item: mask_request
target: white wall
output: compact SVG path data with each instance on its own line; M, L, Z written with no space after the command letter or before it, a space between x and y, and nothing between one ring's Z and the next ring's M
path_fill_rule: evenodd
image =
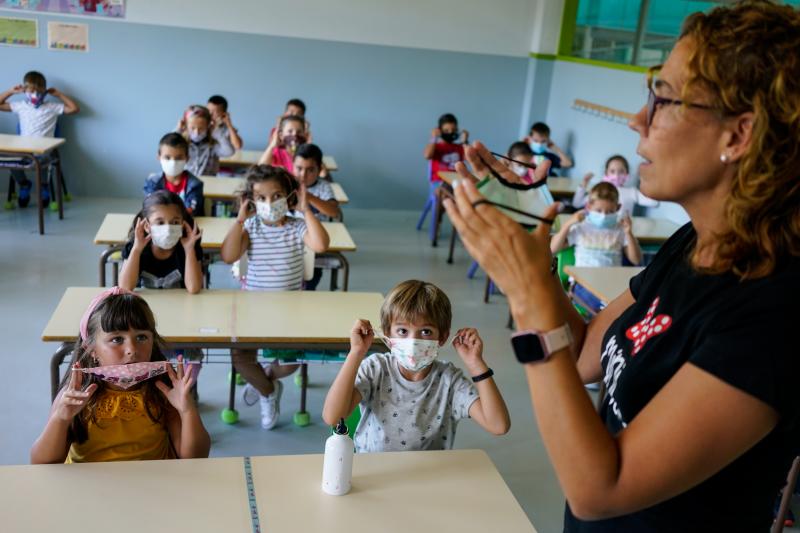
M234 0L128 0L126 21L140 23L338 41L523 57L528 55L536 21L534 14L542 10L545 3L558 3L564 0L418 0Z

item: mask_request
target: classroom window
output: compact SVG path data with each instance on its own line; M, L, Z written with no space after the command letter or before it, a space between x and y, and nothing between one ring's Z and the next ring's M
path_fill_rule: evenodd
M648 67L663 63L678 37L683 20L693 12L706 11L725 2L719 1L676 0L566 0L563 34L572 36L562 44L561 54L584 59ZM784 3L796 6L800 5L800 0L785 0Z

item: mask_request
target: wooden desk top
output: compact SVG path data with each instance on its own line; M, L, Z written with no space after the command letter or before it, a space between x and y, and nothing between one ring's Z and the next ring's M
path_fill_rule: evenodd
M644 269L640 267L585 267L565 266L564 271L575 279L575 281L588 290L605 304L609 303L629 288L629 280Z
M0 134L0 152L8 152L24 154L43 154L67 142L62 138L33 137L8 134Z
M122 244L127 241L127 236L135 214L128 214L108 213L105 217L94 238L94 244L114 246ZM196 222L203 231L201 246L204 250L216 250L220 249L227 233L235 222L235 218L205 217L196 217ZM339 222L322 222L323 226L328 231L330 238L329 252L345 252L356 251L357 247L345 225Z
M213 200L234 200L245 187L245 182L244 178L209 176L203 176L199 178L204 183L204 197ZM330 182L335 198L340 204L345 204L350 201L341 184L334 182Z
M259 159L264 152L264 150L241 150L236 152L230 157L220 159L220 164L224 166L250 166L258 163ZM323 158L323 164L331 171L338 171L338 166L334 157L326 154Z
M317 343L349 343L350 330L357 318L368 318L375 326L383 299L380 293L309 291L272 292L229 290L205 290L193 295L184 290L138 290L151 307L156 318L158 332L167 342L218 343L244 342ZM99 287L68 287L41 335L44 342L56 341L65 342L74 341L77 337L80 319L92 298L104 289Z
M578 183L570 178L556 177L547 178L547 186L553 196L572 196L577 189ZM441 179L450 186L454 180L460 178L457 172L440 171L438 174Z
M679 225L667 219L636 216L632 218L634 236L643 244L659 244L664 242L681 227ZM559 214L554 225L555 232L560 226L571 215L565 214Z
M474 450L355 454L352 491L344 496L329 496L321 491L322 455L251 457L253 487L261 530L270 533L318 532L339 533L405 533L410 527L425 531L536 533L533 527L486 453ZM0 466L0 513L5 531L56 531L71 533L86 530L87 502L98 502L91 507L91 523L106 526L118 533L164 532L171 531L253 533L243 457L75 464ZM413 502L413 520L393 519L402 507L401 502Z

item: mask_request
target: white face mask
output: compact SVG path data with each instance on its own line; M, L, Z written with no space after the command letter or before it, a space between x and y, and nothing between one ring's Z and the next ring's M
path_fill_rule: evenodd
M288 213L288 203L286 198L280 198L272 202L266 202L260 201L256 202L256 211L259 217L260 217L268 222L272 223L280 221Z
M514 173L520 177L524 177L528 174L529 168L515 163L513 164L512 165L512 169Z
M410 371L415 372L422 370L431 364L438 357L439 342L434 340L426 340L411 338L392 338L388 340L391 347L391 352L397 359L400 365Z
M182 225L176 224L163 224L161 225L151 225L150 232L153 244L162 249L171 249L176 245L182 236L183 229Z
M181 174L184 170L186 165L186 160L182 159L160 159L161 168L165 175L170 176L177 176Z

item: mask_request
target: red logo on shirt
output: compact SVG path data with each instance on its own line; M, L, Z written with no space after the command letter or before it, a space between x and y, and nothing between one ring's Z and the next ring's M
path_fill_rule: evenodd
M626 331L626 337L634 342L634 347L631 355L636 355L644 346L650 338L662 334L671 326L672 320L668 315L663 314L655 316L655 311L661 298L656 297L643 320L635 324Z

